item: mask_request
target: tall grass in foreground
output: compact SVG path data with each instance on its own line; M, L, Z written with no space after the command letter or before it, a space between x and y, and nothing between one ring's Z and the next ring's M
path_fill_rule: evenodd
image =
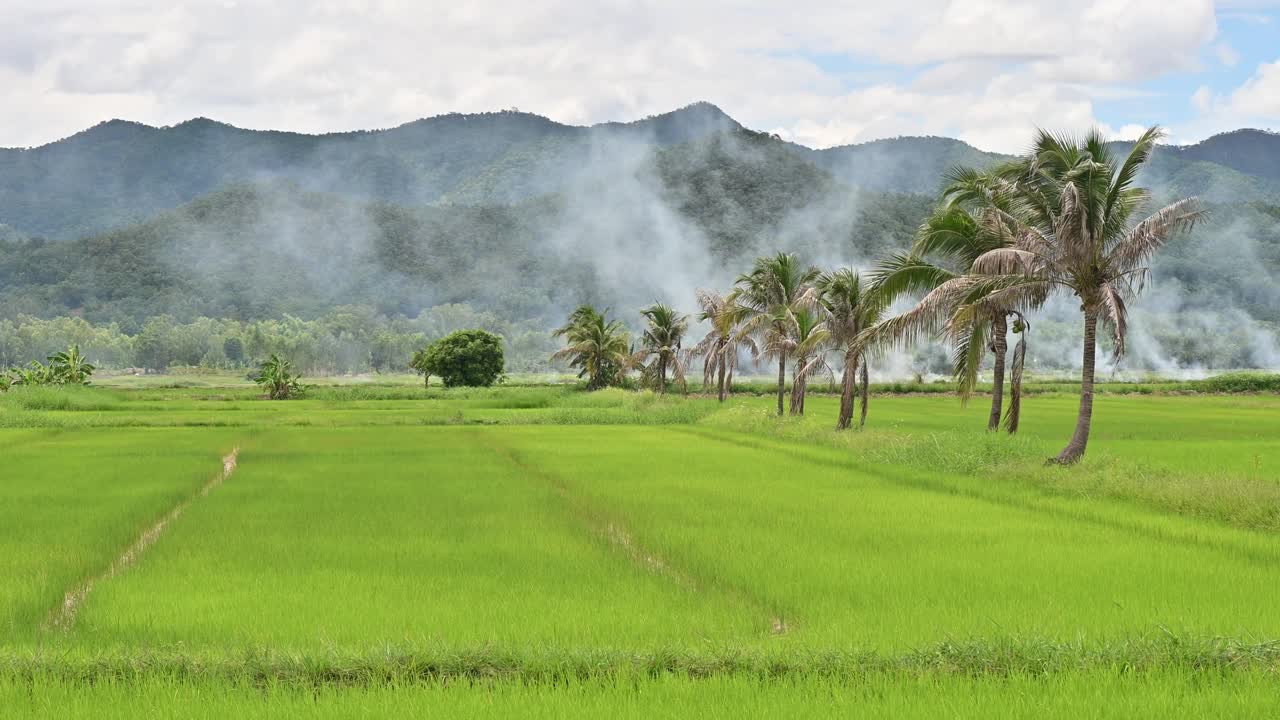
M471 718L610 718L697 717L701 718L796 717L990 718L994 716L1027 719L1225 717L1265 717L1278 706L1273 676L1262 671L1203 676L1177 672L1130 673L1111 668L1046 677L1024 674L1007 677L907 677L873 674L851 683L814 676L775 681L757 675L701 679L664 675L547 683L423 682L401 679L371 686L299 686L287 684L224 683L159 676L81 684L56 678L0 679L0 705L15 716L105 720L179 716L193 720L239 717L273 718L426 717Z
M42 386L17 386L4 393L0 393L0 413L8 410L67 411L90 411L113 410L120 406L122 399L118 392L78 385L44 385Z

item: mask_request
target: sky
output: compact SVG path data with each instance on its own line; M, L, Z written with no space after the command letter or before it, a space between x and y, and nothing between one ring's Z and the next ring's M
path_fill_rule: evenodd
M1029 0L940 0L781 2L774 0L416 0L230 0L146 2L90 0L0 0L0 147L43 145L113 117L166 126L194 117L208 117L243 127L316 132L382 128L437 114L516 108L573 124L636 119L705 99L745 124L816 148L905 135L947 135L984 149L1011 152L1024 149L1036 127L1077 132L1096 125L1115 138L1132 137L1147 125L1162 124L1173 142L1188 143L1241 126L1280 130L1280 0Z

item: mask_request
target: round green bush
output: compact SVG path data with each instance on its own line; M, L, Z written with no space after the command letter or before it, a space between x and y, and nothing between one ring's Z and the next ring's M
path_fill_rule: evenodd
M429 377L433 375L440 377L446 387L486 387L502 380L504 371L503 339L499 336L482 330L464 330L454 332L436 341L417 353L411 363L417 371Z

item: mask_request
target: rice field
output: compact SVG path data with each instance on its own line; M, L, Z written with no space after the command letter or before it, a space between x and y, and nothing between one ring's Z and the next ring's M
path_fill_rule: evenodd
M412 715L561 717L887 714L902 717L986 717L993 706L1014 717L1261 716L1280 699L1280 396L1113 394L1099 396L1089 458L1077 468L1044 467L1074 423L1074 397L1049 392L1027 398L1020 436L988 435L982 398L966 407L946 396L875 396L866 430L835 433L836 398L813 396L805 418L774 418L768 397L688 398L555 386L466 391L351 385L315 389L302 400L270 402L238 387L75 388L0 395L0 705L19 716L120 717L140 715L307 717Z

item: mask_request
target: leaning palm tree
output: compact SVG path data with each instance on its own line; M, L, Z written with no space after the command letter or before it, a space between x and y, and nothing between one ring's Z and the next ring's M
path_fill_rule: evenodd
M1067 290L1079 299L1084 323L1081 396L1076 426L1069 444L1051 461L1066 464L1077 462L1085 453L1091 429L1098 324L1100 320L1113 340L1116 361L1124 355L1128 328L1128 302L1140 292L1149 273L1147 263L1174 233L1192 228L1205 214L1196 198L1180 199L1137 222L1133 221L1151 199L1148 191L1135 185L1137 174L1164 133L1153 126L1138 139L1129 153L1118 166L1100 132L1092 131L1080 139L1040 132L1016 179L1026 227L1012 247L992 250L975 260L973 269L987 277L973 281L972 288L981 288L982 298L973 306L1009 304L1018 305L1046 295L1050 290Z
M710 328L706 335L690 350L690 357L703 357L703 389L707 388L714 382L717 387L718 398L721 403L732 390L733 378L741 351L745 349L755 354L756 350L755 342L749 337L741 336L737 331L734 307L726 297L712 291L696 290L696 298L701 309L697 320L709 323Z
M855 401L855 388L858 384L857 376L860 366L862 374L861 393L862 410L860 426L865 425L869 396L867 365L864 348L857 342L862 333L880 321L887 308L883 295L863 281L857 272L851 269L840 269L823 275L815 282L819 295L819 305L825 318L825 328L832 348L843 353L844 366L842 380L841 403L836 430L850 428Z
M631 364L630 340L621 322L607 320L608 309L602 313L591 306L583 305L576 309L570 316L566 325L554 331L554 337L565 337L566 347L552 355L552 361L567 359L571 367L579 368L579 377L588 379L587 390L599 389L618 383Z
M796 312L813 305L815 295L811 285L820 273L813 266L802 266L793 254L779 253L775 256L757 258L751 271L738 277L729 300L734 307L734 316L739 325L738 337L758 336L757 354L778 361L777 414L783 415L786 378L786 362L796 345L793 335Z
M794 357L792 391L789 407L789 415L803 415L809 377L821 371L831 373L830 367L826 361L826 351L829 340L829 333L819 311L802 308L794 313L794 325L792 335L795 345L793 352Z
M642 348L633 360L641 364L647 357L653 360L645 367L644 378L660 393L666 393L668 370L687 393L684 364L681 347L684 335L688 328L688 317L661 303L657 303L640 311L647 322L641 341Z
M958 167L948 172L943 205L922 225L910 253L896 254L882 264L873 277L878 292L887 303L906 293L927 294L954 279L973 272L973 263L987 252L1012 245L1019 231L1015 183L1008 177L1016 174L1016 164L1007 164L987 172ZM991 409L988 418L988 430L998 430L1003 410L1009 317L1022 321L1021 307L985 305L965 322L948 321L956 306L922 303L882 329L896 331L881 334L880 340L907 339L926 329L936 332L945 330L944 337L952 343L955 375L961 395L966 401L975 388L984 351L991 351L993 380ZM1019 387L1011 387L1012 404L1018 404ZM1020 378L1023 370L1017 366L1011 375ZM1016 431L1016 423L1006 423L1011 433Z

